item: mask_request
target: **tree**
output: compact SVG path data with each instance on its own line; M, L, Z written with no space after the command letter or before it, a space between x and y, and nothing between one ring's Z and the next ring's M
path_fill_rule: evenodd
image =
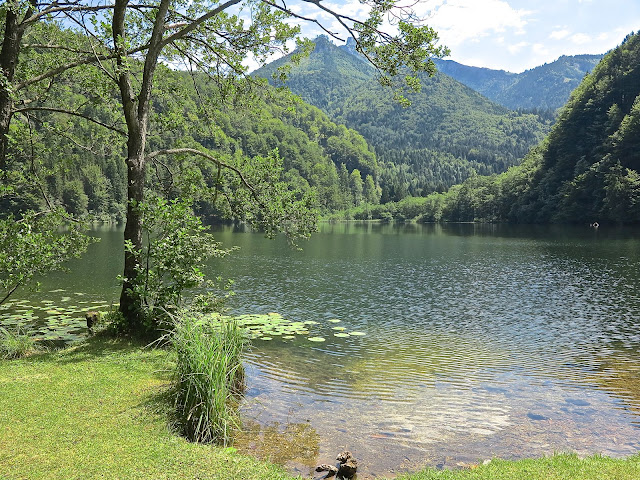
M171 165L162 160L170 155L180 162L209 162L217 173L210 187L212 199L224 198L230 213L260 226L269 234L281 229L292 237L308 235L313 227L312 197L288 189L284 182L278 153L264 157L221 156L192 141L180 139L171 147L152 150L148 142L151 106L156 94L154 87L159 64L182 62L207 74L231 103L249 105L248 92L262 83L247 77L243 60L250 54L263 64L273 50L286 50L286 43L300 34L300 28L291 26L290 19L314 23L334 37L338 36L314 18L295 13L286 3L275 0L231 0L220 2L197 0L187 5L176 0L158 0L134 4L124 0L102 5L86 0L76 0L66 4L13 0L2 9L5 31L2 49L2 79L0 103L0 133L3 145L0 155L0 168L6 169L9 124L15 113L26 114L36 108L79 116L125 136L127 175L126 251L120 309L132 326L140 323L140 298L135 294L134 281L141 265L142 239L142 215L148 164L163 165L171 176ZM444 55L447 49L436 46L437 35L429 26L416 26L413 12L393 1L368 0L364 2L369 8L368 18L352 18L315 1L301 0L334 18L356 39L358 49L378 70L381 83L393 87L397 100L407 104L402 92L420 88L414 72L433 73L436 69L430 57ZM16 109L16 92L25 92L28 86L45 91L55 84L56 77L81 65L96 65L92 74L97 86L104 88L105 82L96 79L96 72L115 82L127 130L80 113L43 105L24 106L22 99ZM72 59L62 61L17 82L14 75L27 29L62 12L86 34L83 48L42 43L38 47L72 51ZM391 18L396 34L384 32L385 22ZM308 51L309 43L300 42L300 55ZM92 22L87 16L110 11L111 17L94 15Z
M380 201L381 190L375 183L374 178L370 175L365 176L364 189L364 199L366 203L377 205Z
M68 259L78 257L93 240L82 234L82 226L76 223L71 224L67 234L61 235L56 231L65 217L65 213L60 210L46 214L27 213L17 221L12 218L6 219L0 219L0 305L6 301L17 289L29 283L35 276L45 274L53 270L60 269L63 262Z
M142 220L139 205L143 204L147 161L161 155L189 154L199 156L236 175L238 186L244 187L252 201L242 205L259 204L260 212L249 216L270 233L285 224L289 235L309 234L310 227L305 209L292 210L286 208L280 197L272 194L286 192L284 188L269 189L267 184L257 189L244 177L243 167L258 173L254 165L235 165L222 161L203 148L172 148L149 153L146 146L155 72L160 60L184 59L212 76L227 91L235 93L252 82L243 79L246 71L241 62L249 54L264 62L270 52L277 48L284 49L286 42L299 34L300 29L285 22L291 18L320 24L318 20L296 14L283 3L266 0L230 0L220 3L197 1L184 8L181 3L170 0L158 0L142 10L125 0L115 0L111 25L112 41L110 46L116 54L116 68L112 75L118 85L127 128L128 201L125 240L130 246L125 255L124 282L120 300L120 311L133 323L138 322L139 299L135 294L132 283L139 269L142 247ZM381 2L374 0L365 3L370 7L369 18L360 20L351 18L316 2L309 1L341 23L356 39L358 48L380 71L382 84L391 85L404 64L412 71L435 72L431 56L445 54L445 48L435 46L437 35L429 27L417 27L402 17L409 12L396 6L394 2ZM395 36L381 30L387 14L396 14L398 32ZM235 13L236 8L249 10L252 21L248 27ZM404 86L418 89L415 76L406 75ZM133 73L138 58L143 63L138 83ZM129 52L144 50L135 60ZM267 174L258 174L253 177L258 181ZM277 165L267 163L265 172Z
M354 198L354 204L357 208L363 201L363 190L364 186L360 171L358 169L354 169L350 175L350 183Z

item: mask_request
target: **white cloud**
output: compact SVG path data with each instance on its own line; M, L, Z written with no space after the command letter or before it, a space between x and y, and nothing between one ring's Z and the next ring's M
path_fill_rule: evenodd
M558 40L562 40L563 39L570 35L570 31L566 29L561 29L563 30L557 30L552 32L549 36L550 39Z
M578 33L571 36L570 40L575 44L578 45L583 45L591 42L592 40L590 36L586 34L582 33Z
M545 56L549 55L550 51L549 50L545 45L540 43L537 43L533 45L532 50L535 55L540 56Z
M444 2L439 2L438 6L432 10L429 22L439 33L443 43L452 47L472 40L476 40L494 33L503 33L508 32L518 34L524 34L527 23L526 17L532 13L530 11L512 8L505 0L485 0L481 2L477 0L451 0ZM430 2L425 2L428 6Z
M506 48L511 54L515 54L519 53L522 49L530 45L528 42L518 42L520 43L510 45Z

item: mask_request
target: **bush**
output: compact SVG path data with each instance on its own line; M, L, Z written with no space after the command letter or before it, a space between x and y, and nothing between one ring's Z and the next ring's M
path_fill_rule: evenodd
M172 344L177 356L176 371L176 389L175 404L178 424L184 435L191 441L204 442L214 442L225 445L231 442L231 431L237 424L237 397L244 389L244 371L241 358L246 344L246 339L243 331L237 324L218 315L197 315L187 311L176 318L174 329L171 334Z
M21 329L17 329L14 331L7 330L6 328L0 327L0 356L5 359L14 359L23 357L36 351L37 347L34 338L26 331Z

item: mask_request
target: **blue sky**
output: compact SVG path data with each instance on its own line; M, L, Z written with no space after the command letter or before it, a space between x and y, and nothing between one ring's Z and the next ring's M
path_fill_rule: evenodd
M464 64L505 70L518 73L554 60L560 56L588 53L604 53L619 44L629 32L640 30L640 0L419 0L414 8L428 19L427 23L439 32L442 44L447 45L452 51L450 58ZM327 0L323 4L340 8L340 12L346 12L363 17L363 6L356 0ZM309 6L298 4L300 13L314 15L322 20L322 15ZM303 31L307 36L314 37L322 32L318 29L305 26ZM324 17L325 24L331 24L332 19Z

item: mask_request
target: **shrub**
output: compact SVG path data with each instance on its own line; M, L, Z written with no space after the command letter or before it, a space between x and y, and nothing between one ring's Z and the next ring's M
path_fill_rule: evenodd
M5 359L13 359L23 357L36 351L37 347L34 339L27 331L20 329L13 331L0 327L0 356Z
M237 424L237 396L242 392L244 385L244 371L241 359L246 342L245 334L237 324L218 315L197 315L187 311L176 318L171 336L172 344L177 356L175 403L178 424L184 435L191 441L204 442L214 442L225 445L230 443L232 430Z

